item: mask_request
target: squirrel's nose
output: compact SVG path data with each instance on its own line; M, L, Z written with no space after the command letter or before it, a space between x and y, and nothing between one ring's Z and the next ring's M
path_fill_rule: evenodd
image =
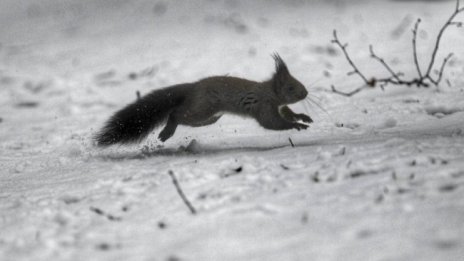
M304 88L302 93L302 97L304 98L308 95L308 91Z

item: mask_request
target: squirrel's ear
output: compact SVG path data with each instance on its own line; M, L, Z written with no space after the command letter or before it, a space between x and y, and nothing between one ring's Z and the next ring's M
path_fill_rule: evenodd
M278 53L274 53L272 56L275 61L275 66L276 70L273 76L273 81L276 85L280 87L281 86L287 81L290 74L286 65Z

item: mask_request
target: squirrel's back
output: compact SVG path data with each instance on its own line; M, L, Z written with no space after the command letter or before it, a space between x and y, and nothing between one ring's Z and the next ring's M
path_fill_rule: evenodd
M202 79L195 84L195 92L192 93L193 95L190 100L194 103L204 103L218 111L227 112L238 114L247 115L249 112L244 108L248 105L266 97L266 90L264 90L261 83L236 77L224 76L218 76Z

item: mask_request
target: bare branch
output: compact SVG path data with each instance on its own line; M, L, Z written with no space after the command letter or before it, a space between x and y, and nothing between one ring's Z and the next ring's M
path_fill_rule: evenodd
M445 57L439 71L437 71L438 76L436 78L432 77L432 70L434 66L437 54L443 34L448 27L452 26L463 27L463 22L454 21L454 19L459 13L464 12L464 7L460 7L460 2L457 0L455 10L441 28L437 36L431 58L425 73L423 73L419 65L417 47L417 35L421 19L417 20L412 31L413 35L412 39L414 63L419 77L407 80L403 79L404 74L400 72L396 73L385 61L384 59L376 54L372 45L369 46L370 54L372 58L376 60L390 73L390 77L384 78L379 78L373 77L369 80L358 68L350 57L346 49L347 49L348 44L342 44L338 38L336 31L334 29L332 42L340 47L353 70L347 74L349 75L358 74L366 84L350 92L342 92L337 90L333 85L331 86L332 92L349 97L354 95L367 88L378 86L383 90L388 84L422 87L429 87L431 84L438 85L442 79L444 70L448 62L454 54L451 53Z
M171 176L172 180L173 183L176 188L177 191L183 201L187 206L192 214L194 215L197 213L195 209L192 205L188 200L180 187L176 177L175 176L172 170L169 170L168 174Z
M441 80L443 73L445 67L447 63L453 55L453 53L450 53L443 61L442 65L439 71L438 72L438 77L435 81L431 76L428 77L431 82L437 86Z
M443 34L447 28L451 25L455 24L453 21L456 16L457 15L461 12L464 11L464 8L459 8L459 0L457 0L455 12L454 12L440 30L436 40L435 45L430 62L427 70L426 75L429 76L431 72L435 62L435 58L438 51L439 45Z
M336 93L340 95L347 96L345 97L350 97L358 93L367 87L367 85L365 85L354 90L350 92L342 92L337 90L334 85L331 85L332 92Z
M353 62L348 54L346 49L348 45L346 44L342 45L338 38L336 30L334 30L333 33L334 38L332 41L332 43L334 43L338 45L342 50L351 67L355 70L347 75L349 75L358 74L366 84L368 84L368 80L367 79L360 71Z
M419 25L421 21L421 19L418 19L415 24L413 31L413 37L412 41L413 47L413 53L414 61L418 74L419 78L422 78L422 72L421 72L418 60L417 51L417 43L416 45L417 38L417 34Z
M457 27L462 27L463 26L463 22L451 22L450 25L453 25Z
M394 72L390 66L384 61L384 59L376 55L373 49L373 46L371 45L370 44L369 48L372 59L373 58L380 62L390 73L395 80L400 81L399 74Z

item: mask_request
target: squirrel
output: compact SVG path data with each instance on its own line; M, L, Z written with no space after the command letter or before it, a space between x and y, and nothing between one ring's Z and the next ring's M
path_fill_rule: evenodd
M235 77L225 76L217 76L205 78L193 83L179 84L153 91L142 97L118 111L108 120L104 126L94 137L97 146L104 147L116 144L124 144L140 142L150 134L152 130L166 122L164 129L160 132L158 139L164 142L173 136L178 125L185 125L195 127L205 126L215 123L225 112L254 118L263 128L272 130L307 129L308 125L297 122L312 123L311 117L302 113L298 114L293 112L287 105L303 100L308 94L304 86L291 75L285 63L276 52L272 56L275 62L275 72L269 81L257 82Z

